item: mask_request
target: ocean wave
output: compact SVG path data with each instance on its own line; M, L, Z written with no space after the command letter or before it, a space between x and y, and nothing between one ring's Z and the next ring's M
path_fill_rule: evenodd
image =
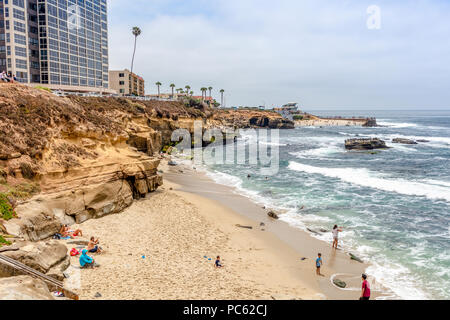
M381 121L383 122L378 122L378 125L390 127L395 128L403 128L414 127L418 127L418 125L414 123L401 123L391 122L387 122Z
M379 173L372 172L366 169L350 168L329 168L315 167L291 161L289 165L290 170L322 175L325 176L339 179L345 182L366 187L373 188L385 191L414 196L423 196L433 200L444 200L450 203L450 187L444 185L430 184L425 181L421 182L404 180L402 179L393 179L382 177L381 178Z

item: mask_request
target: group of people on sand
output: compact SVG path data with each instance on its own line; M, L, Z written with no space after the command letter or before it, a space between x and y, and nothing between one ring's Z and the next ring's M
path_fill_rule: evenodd
M90 253L95 253L99 254L103 252L102 248L99 245L100 242L99 239L92 236L88 242L87 249L83 249L80 256L79 261L81 268L92 268L100 265L96 264L94 259L87 254ZM59 234L58 233L59 238L66 239L73 239L79 236L83 236L83 233L81 229L71 230L67 224L63 224L61 228Z
M99 254L103 252L103 251L99 246L99 239L94 237L91 237L87 247L87 249L83 249L81 255L79 259L79 261L81 268L90 268L99 267L99 266L92 257L87 254L90 253L95 253Z
M13 83L17 81L17 80L16 76L11 73L11 71L5 72L7 71L2 71L0 74L0 80L4 82L9 82Z
M360 298L359 300L370 300L371 292L370 288L370 284L367 279L367 275L366 274L362 274L362 288ZM338 249L339 235L339 233L343 231L343 228L336 225L335 225L332 230L333 241L332 246L333 249ZM322 254L318 252L318 257L317 257L315 262L316 266L316 274L319 276L324 276L321 272L321 268L323 264Z

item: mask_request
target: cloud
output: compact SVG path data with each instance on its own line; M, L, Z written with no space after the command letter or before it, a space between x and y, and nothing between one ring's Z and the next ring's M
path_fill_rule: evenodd
M378 1L377 5L381 8L382 28L378 30L367 30L367 8L373 2L361 0L341 1L337 0L309 1L285 0L276 1L258 0L132 0L109 0L110 69L130 68L133 45L131 27L137 24L143 31L138 43L134 70L145 78L147 92L156 92L155 81L161 81L166 92L171 82L182 88L188 83L198 94L202 86L213 86L217 97L220 89L226 89L227 105L278 105L291 101L298 101L308 109L321 108L450 107L450 94L447 89L450 78L450 45L447 38L450 33L450 5L444 1Z

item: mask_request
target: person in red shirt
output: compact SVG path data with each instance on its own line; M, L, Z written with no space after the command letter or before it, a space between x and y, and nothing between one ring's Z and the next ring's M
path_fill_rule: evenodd
M367 275L363 274L362 277L362 290L360 300L369 300L371 295L370 286L369 282L367 280Z

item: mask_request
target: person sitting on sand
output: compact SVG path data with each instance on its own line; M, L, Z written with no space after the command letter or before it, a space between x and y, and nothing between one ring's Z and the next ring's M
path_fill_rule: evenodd
M322 267L323 262L321 253L318 253L318 258L316 260L316 274L320 276L323 276L320 271L321 269L321 265Z
M99 242L99 239L95 239L94 237L91 237L87 247L87 250L91 253L101 253L102 251L100 247L98 246Z
M338 244L339 232L341 232L344 230L336 225L333 228L332 232L333 236L333 243L332 247L336 249L338 249Z
M361 296L359 300L370 300L371 293L370 286L369 282L367 280L367 276L368 275L364 274L362 276L362 287Z
M79 259L79 261L81 268L93 268L95 267L95 263L94 259L87 255L88 251L89 250L84 249Z
M74 230L76 231L70 230L70 229L67 224L66 224L62 226L60 231L59 233L64 237L69 237L73 239L75 237L79 236L83 236L82 230L80 229Z
M221 261L220 256L217 256L217 258L215 262L215 268L221 268L225 267L221 264Z

